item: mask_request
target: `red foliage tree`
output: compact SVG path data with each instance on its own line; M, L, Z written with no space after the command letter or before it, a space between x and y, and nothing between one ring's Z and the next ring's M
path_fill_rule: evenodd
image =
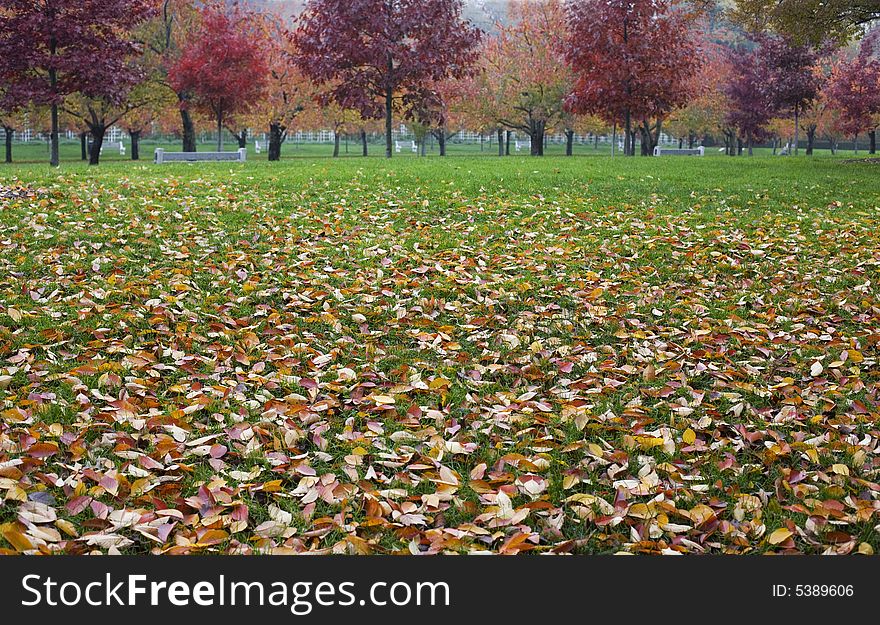
M169 69L169 79L174 91L193 93L195 106L211 114L216 121L218 134L218 151L223 151L223 125L233 115L247 113L259 104L266 91L268 72L262 29L256 24L252 15L236 7L229 9L210 5L202 10L202 19L195 37L191 38L182 50L180 56Z
M819 95L821 84L821 75L813 70L824 52L810 46L796 43L790 38L766 36L761 38L759 51L760 63L765 70L764 83L769 90L769 96L775 108L780 112L792 113L794 120L794 154L798 153L800 117L805 110Z
M841 60L833 66L830 78L824 94L831 107L840 113L837 125L842 132L856 139L861 132L868 131L875 127L874 116L880 113L880 61L875 57L876 37L870 36L863 40L858 55L854 58Z
M739 47L730 51L729 56L730 69L727 82L724 86L724 92L728 100L727 123L738 130L740 138L747 143L749 155L752 155L754 142L761 140L764 136L767 126L777 112L774 100L768 88L766 78L767 70L762 64L762 56L757 49L750 49Z
M129 33L151 15L153 4L150 0L0 0L0 74L19 85L29 102L51 106L51 165L59 165L58 142L58 113L60 104L71 94L79 93L87 97L118 104L125 97L131 85L139 79L138 69L128 61L141 50Z
M692 79L700 65L697 54L696 35L691 27L691 16L683 11L673 9L667 0L572 0L568 6L569 35L566 44L566 57L576 75L576 84L567 104L572 111L600 115L610 123L623 123L626 130L625 153L634 155L633 120L639 124L642 137L642 154L651 154L659 136L663 118L676 108L687 103Z
M475 59L481 33L461 18L462 0L310 0L294 37L297 50L296 63L304 74L321 85L330 85L326 96L344 109L357 110L364 118L385 118L386 155L389 159L393 153L392 131L395 105L409 118L432 107L425 102L438 102L438 96L429 86L450 77L462 77Z

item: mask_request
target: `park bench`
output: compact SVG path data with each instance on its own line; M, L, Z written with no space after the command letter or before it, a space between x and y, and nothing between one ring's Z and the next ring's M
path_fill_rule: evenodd
M657 146L654 149L654 156L662 156L666 155L677 156L704 156L705 151L703 146L696 148L689 149L687 148L672 148Z
M167 152L161 148L155 149L155 156L154 163L161 164L168 162L246 162L247 149L242 148L234 152Z
M100 151L102 155L104 148L113 149L118 150L120 155L123 156L126 154L124 143L120 141L118 142L103 142Z
M411 143L411 150L414 154L418 152L418 146L417 142L413 141ZM396 140L395 145L395 149L398 154L402 151L402 146L400 142Z
M255 152L256 154L260 154L262 150L261 145L259 141L255 141Z
M523 148L526 148L531 149L531 141L525 142L515 141L515 146L514 144L515 150L516 152L520 152Z

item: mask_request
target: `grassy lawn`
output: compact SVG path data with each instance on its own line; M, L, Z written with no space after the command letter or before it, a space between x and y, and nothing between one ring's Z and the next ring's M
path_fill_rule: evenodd
M291 159L277 163L166 165L113 161L93 169L69 161L57 172L43 165L0 166L0 188L21 188L19 197L0 197L0 548L0 552L249 553L407 553L490 552L655 553L872 552L880 549L878 468L880 185L877 166L833 159L727 158L715 155L701 159L519 158Z

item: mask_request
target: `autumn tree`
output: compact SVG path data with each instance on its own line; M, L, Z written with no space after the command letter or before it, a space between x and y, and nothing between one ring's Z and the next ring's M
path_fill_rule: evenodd
M696 34L691 27L691 18L686 12L675 10L667 0L574 0L568 4L569 33L566 44L566 57L577 77L568 105L571 111L599 114L610 123L622 123L625 130L625 154L635 154L633 124L638 126L642 139L642 154L650 155L658 140L664 118L672 111L689 100L688 88L699 66Z
M124 111L118 123L122 125L129 136L131 143L130 159L135 160L140 160L140 141L145 132L150 131L155 123L164 115L175 108L177 101L170 90L162 88L161 76L155 73L144 81L135 87L129 97Z
M501 67L496 63L492 63L485 54L481 54L476 66L476 71L465 77L445 82L445 99L449 110L469 128L485 133L497 134L498 156L505 156L504 139L505 129L501 122L510 104L506 96L506 78L496 71ZM484 48L493 44L495 38L487 38L483 43Z
M880 2L876 0L735 0L734 17L747 28L754 32L762 32L771 29L794 38L799 42L819 45L832 38L841 41L846 41L856 34L866 25L880 18Z
M565 63L563 52L565 25L565 14L563 4L557 0L538 0L532 2L517 0L509 5L508 11L511 24L500 26L499 34L487 41L484 52L485 71L491 76L500 92L499 100L504 104L499 114L499 122L504 127L522 132L530 137L532 156L543 156L545 133L562 119L565 99L572 86L572 75Z
M329 94L341 108L357 110L364 118L385 118L386 158L393 155L393 117L396 108L409 118L425 100L435 97L428 86L431 82L464 75L475 58L481 33L461 18L462 0L309 0L294 38L298 53L294 60L302 72L320 85L329 87Z
M283 18L274 15L263 17L262 26L266 44L265 55L268 72L266 95L254 113L260 127L268 129L268 161L280 161L282 147L295 120L307 109L316 107L315 98L318 94L316 89L297 67L294 61L295 50L292 40L292 34Z
M30 103L48 105L51 110L51 147L50 164L59 165L59 108L70 95L77 93L83 96L118 104L138 77L137 69L129 60L142 49L130 34L151 15L153 4L150 0L0 0L0 74L20 85Z
M190 104L194 96L190 90L175 90L169 79L169 70L179 60L182 49L198 30L198 26L201 15L197 7L196 0L159 0L159 8L154 18L147 23L139 34L145 44L146 63L156 69L160 84L173 94L177 101L177 111L175 115L179 117L179 133L182 140L182 148L184 152L193 152L197 150L194 112ZM163 122L170 121L163 117Z
M759 40L760 63L764 71L764 83L769 92L770 104L779 112L793 115L793 153L798 154L800 124L800 116L819 95L821 75L815 71L815 67L821 57L821 53L808 45L795 43L790 37L770 36L762 36Z
M730 70L723 91L728 100L727 123L738 130L739 136L745 140L749 155L753 154L754 143L762 139L769 123L775 117L777 110L766 84L766 70L761 63L762 57L757 49L741 46L729 51Z
M875 56L877 37L869 36L862 41L858 54L853 59L842 59L833 66L826 93L829 102L840 114L838 126L848 136L852 136L855 141L860 133L868 131L876 126L874 116L880 113L880 61Z
M212 115L215 120L218 134L217 149L222 152L224 123L233 115L247 113L257 105L265 93L268 69L261 36L262 32L246 12L236 7L225 10L221 7L210 5L203 9L197 33L183 48L179 57L169 69L169 80L175 91L192 93L195 106Z
M683 148L685 140L689 148L693 147L698 140L703 141L708 136L723 135L728 104L723 88L728 79L729 65L725 46L707 43L703 48L704 62L698 72L694 75L690 89L691 97L687 104L671 113L665 125L668 132L679 139Z

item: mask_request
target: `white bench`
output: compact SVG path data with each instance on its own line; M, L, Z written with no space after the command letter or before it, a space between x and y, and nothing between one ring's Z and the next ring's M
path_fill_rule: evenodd
M530 151L531 147L531 141L527 142L523 142L515 141L515 150L516 152L520 152L523 148L528 148Z
M170 162L246 162L247 151L246 148L241 148L234 152L167 152L161 148L155 149L155 156L154 163L159 164Z
M261 146L259 141L255 141L255 152L256 154L260 154L262 150Z
M103 150L105 147L111 149L115 149L119 150L119 154L123 157L126 153L124 144L120 141L121 142L103 142L101 148L100 153L103 154Z
M416 142L412 140L411 145L411 150L414 154L418 152L418 146ZM402 151L402 146L400 142L399 141L395 141L395 149L398 154Z
M666 155L679 156L704 156L705 153L703 145L697 148L690 149L684 148L682 149L657 146L654 149L654 156L662 156Z

